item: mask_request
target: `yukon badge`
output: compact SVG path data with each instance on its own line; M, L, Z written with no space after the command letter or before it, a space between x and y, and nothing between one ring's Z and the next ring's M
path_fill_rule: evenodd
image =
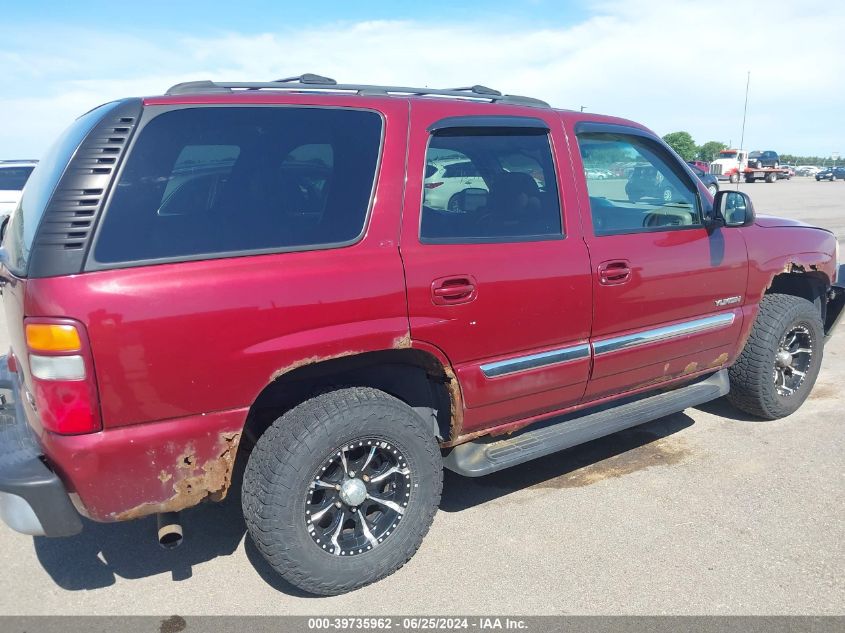
M714 302L717 307L719 307L736 304L741 301L741 296L731 296L731 297L716 299Z

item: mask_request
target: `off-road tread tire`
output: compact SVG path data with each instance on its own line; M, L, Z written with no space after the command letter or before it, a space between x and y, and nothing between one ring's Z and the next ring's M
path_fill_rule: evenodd
M273 569L291 584L313 594L337 596L380 580L400 569L416 552L429 529L439 505L442 488L442 461L438 444L422 418L409 406L384 392L366 387L350 387L337 389L314 396L280 416L258 440L245 469L242 496L242 508L248 530L257 548ZM382 437L401 449L412 471L412 481L416 484L411 503L400 524L385 542L370 552L349 557L338 557L319 549L307 533L304 520L304 497L313 472L333 449L364 435Z
M729 370L730 384L729 401L742 411L767 420L775 420L791 414L799 408L811 391L819 372L823 354L823 326L818 308L811 302L796 296L773 293L763 296L758 314L749 337L738 359ZM799 322L809 327L813 341L813 359L810 369L799 391L788 399L778 397L772 376L775 356L781 339L786 331Z

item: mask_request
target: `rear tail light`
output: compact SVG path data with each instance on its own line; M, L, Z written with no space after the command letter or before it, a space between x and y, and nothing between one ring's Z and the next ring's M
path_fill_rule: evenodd
M427 189L435 189L445 183L443 182L432 182L430 183L425 183L424 186Z
M29 353L29 365L36 408L44 428L50 431L62 434L78 434L99 431L101 427L97 389L94 377L92 356L82 325L67 319L25 319L26 340Z

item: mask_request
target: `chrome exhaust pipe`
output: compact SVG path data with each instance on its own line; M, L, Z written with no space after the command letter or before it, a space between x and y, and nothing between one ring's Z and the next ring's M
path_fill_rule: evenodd
M157 536L160 546L165 549L175 549L183 542L183 532L178 512L169 512L167 513L160 513L156 515L157 525Z

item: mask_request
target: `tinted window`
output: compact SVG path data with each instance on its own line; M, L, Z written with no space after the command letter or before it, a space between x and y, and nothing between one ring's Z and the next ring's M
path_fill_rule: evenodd
M483 128L442 130L431 138L425 162L438 169L432 174L427 168L422 208L420 236L423 241L461 243L484 241L489 242L547 238L561 235L561 214L553 162L548 135L545 130Z
M609 179L587 179L594 230L597 235L690 228L702 226L697 189L680 165L656 142L636 136L591 133L578 135L581 153L585 168L606 170L613 175Z
M29 178L20 203L11 216L4 238L3 244L7 252L9 270L17 275L25 275L30 252L36 232L47 204L67 165L79 145L96 123L111 110L119 105L119 102L114 102L95 109L78 118L57 140L41 159Z
M0 190L11 190L18 191L22 190L34 167L30 166L26 167L4 167L0 168Z
M104 263L207 256L225 253L266 252L350 243L363 232L374 181L381 136L381 117L374 112L292 107L258 108L188 108L160 114L143 128L129 156L105 216L95 249L95 260Z

